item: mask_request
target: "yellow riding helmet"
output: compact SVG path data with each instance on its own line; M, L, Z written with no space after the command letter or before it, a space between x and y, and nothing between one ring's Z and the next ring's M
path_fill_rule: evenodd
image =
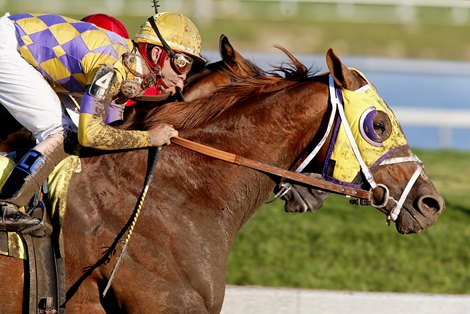
M153 16L155 22L161 35L170 48L187 54L202 62L207 62L200 54L201 46L201 38L198 30L191 20L185 16L178 13L162 12ZM147 43L162 46L164 46L153 29L149 21L146 21L142 26L139 33L136 34L134 40L137 43Z

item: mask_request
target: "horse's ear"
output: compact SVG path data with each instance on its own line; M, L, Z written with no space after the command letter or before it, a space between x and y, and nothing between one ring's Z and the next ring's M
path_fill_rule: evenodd
M222 60L230 67L236 71L245 61L244 57L233 48L233 47L226 36L222 34L220 37L219 44L219 49L221 56Z
M353 73L348 67L344 65L340 59L330 47L326 55L326 61L331 74L333 77L335 82L339 87L351 90L355 90L361 86L356 77Z
M235 64L236 52L226 36L223 33L220 37L219 44L219 49L222 60L231 66Z

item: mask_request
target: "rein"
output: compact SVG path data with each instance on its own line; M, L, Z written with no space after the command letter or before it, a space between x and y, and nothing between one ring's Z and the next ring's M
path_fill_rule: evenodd
M234 164L246 167L294 181L312 186L318 189L362 199L371 199L371 191L349 187L316 178L306 176L302 174L287 170L258 161L246 158L224 151L192 141L179 137L172 137L171 141L180 146L199 153Z

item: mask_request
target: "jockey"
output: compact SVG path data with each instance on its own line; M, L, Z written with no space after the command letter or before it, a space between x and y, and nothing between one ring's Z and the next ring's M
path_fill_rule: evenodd
M31 232L41 221L18 210L21 206L27 206L32 197L54 168L69 152L71 139L78 133L78 141L82 146L105 150L130 149L170 144L170 138L179 134L171 125L161 124L147 131L133 131L116 129L104 123L111 103L122 104L129 99L139 96L151 86L155 85L159 91L175 93L177 87L183 89L184 82L194 60L205 62L200 53L201 40L197 28L186 16L176 13L162 12L149 18L132 41L90 23L76 20L63 16L47 14L17 14L0 17L0 103L11 113L14 118L32 133L38 144L17 163L0 192L0 230ZM64 109L64 99L70 99L68 95L77 95L80 99L78 126L74 125L71 118Z

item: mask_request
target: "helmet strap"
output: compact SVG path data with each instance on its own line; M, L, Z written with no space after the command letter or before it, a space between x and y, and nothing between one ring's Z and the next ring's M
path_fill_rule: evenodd
M163 50L162 49L159 58L157 68L158 66L159 72L155 74L157 74L157 82L156 86L158 91L159 86L163 86L165 88L169 87L164 83L161 73L162 69L163 69L165 60L168 55L169 55L167 51Z
M147 43L138 43L137 46L137 48L141 56L143 57L150 67L151 68L155 70L155 69L157 66L157 65L152 59L150 56L151 49L152 47Z
M156 24L155 20L153 16L152 16L148 18L148 20L149 22L156 34L162 44L163 47L168 54L169 56L173 58L175 55L175 53L166 42L160 32Z

